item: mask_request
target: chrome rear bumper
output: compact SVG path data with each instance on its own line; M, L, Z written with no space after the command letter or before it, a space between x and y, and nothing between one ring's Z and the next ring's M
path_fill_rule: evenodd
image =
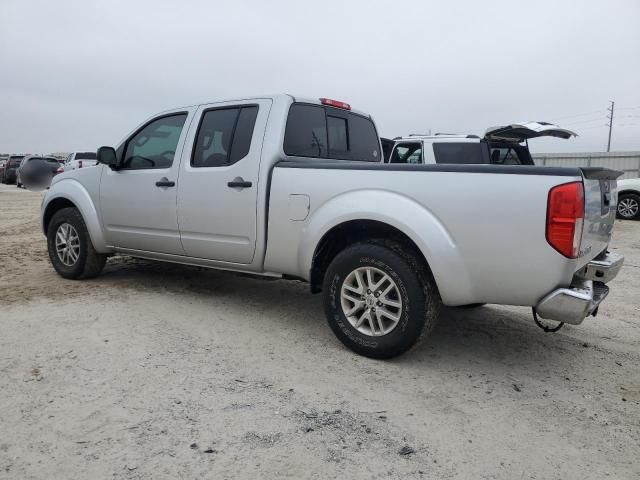
M609 288L604 284L616 277L623 263L624 257L619 254L608 252L601 257L590 262L574 276L573 282L569 287L556 289L544 297L535 307L537 314L543 318L577 325L590 315L595 315L600 304L609 293Z

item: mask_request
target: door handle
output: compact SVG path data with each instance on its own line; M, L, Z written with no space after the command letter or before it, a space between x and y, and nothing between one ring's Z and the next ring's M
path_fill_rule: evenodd
M228 187L233 188L237 188L241 189L244 188L248 188L252 186L252 182L250 181L246 181L241 177L237 177L227 183Z
M173 181L169 181L165 176L158 181L156 181L155 185L158 187L173 187L175 186L175 182Z

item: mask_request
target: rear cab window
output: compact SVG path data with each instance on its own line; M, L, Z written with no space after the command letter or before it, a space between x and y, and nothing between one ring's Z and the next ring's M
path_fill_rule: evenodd
M436 163L441 164L490 164L488 150L486 144L481 142L436 142L432 144Z
M299 103L293 103L290 108L287 120L284 142L284 150L286 155L295 156L345 160L380 162L382 157L379 140L375 127L371 119L350 111L328 106Z

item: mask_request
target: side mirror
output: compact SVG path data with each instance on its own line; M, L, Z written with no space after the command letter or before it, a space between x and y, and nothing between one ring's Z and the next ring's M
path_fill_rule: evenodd
M119 166L115 148L107 146L103 146L98 149L97 154L97 159L98 163L104 164L108 166L113 170L117 170Z

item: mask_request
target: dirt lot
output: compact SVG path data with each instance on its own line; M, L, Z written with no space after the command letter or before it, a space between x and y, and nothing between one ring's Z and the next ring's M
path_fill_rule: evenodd
M259 280L232 274L112 257L100 278L82 283L58 278L49 265L37 218L41 194L0 187L0 478L314 478L637 479L640 473L640 222L618 222L613 247L625 253L627 261L598 317L578 327L567 326L557 334L545 334L534 326L528 309L491 306L465 311L447 310L431 337L407 354L392 361L375 361L356 356L342 346L326 326L319 296L311 296L303 283Z

